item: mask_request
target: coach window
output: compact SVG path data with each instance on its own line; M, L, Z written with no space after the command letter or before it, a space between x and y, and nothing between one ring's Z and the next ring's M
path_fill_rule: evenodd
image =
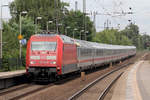
M81 54L83 58L85 55L85 51L82 47L81 50Z
M104 50L100 49L100 56L103 56L103 51Z
M105 56L106 52L105 54L106 50L104 48L103 51L103 56Z
M98 56L102 55L101 54L101 50L99 48L98 52Z
M96 49L96 55L94 56L98 56L98 49Z

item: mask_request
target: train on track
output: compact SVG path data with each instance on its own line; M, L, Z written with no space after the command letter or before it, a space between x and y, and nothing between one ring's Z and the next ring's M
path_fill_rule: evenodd
M136 47L134 46L125 46L117 45L101 44L99 43L86 41L82 40L74 39L64 35L50 34L39 34L35 35L32 35L27 44L26 65L26 71L28 76L35 80L52 80L60 76L62 76L66 74L80 71L97 67L103 64L107 64L113 62L119 61L123 59L127 58L136 54Z

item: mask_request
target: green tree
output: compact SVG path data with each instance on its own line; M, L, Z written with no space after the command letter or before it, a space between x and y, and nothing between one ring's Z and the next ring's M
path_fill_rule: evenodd
M22 26L21 24L22 28L22 32L23 38L24 38L28 40L29 39L31 35L35 34L35 30L40 31L40 27L38 24L37 26L35 25L33 20L29 17L22 17ZM15 31L14 34L16 34L18 36L20 33L19 29L20 31L20 23L16 22L12 20L10 21L8 22L10 23L6 23Z
M65 7L70 5L64 2L60 2L60 0L24 0L15 0L11 3L10 8L10 10L12 17L13 15L12 20L16 20L17 23L19 19L19 16L20 12L25 11L29 12L27 14L28 18L29 16L32 20L36 21L36 18L39 16L43 17L41 18L43 19L38 22L41 27L42 30L46 30L47 22L49 21L53 21L53 23L49 25L50 29L56 31L56 19L57 17L59 28L59 34L65 34L66 32L66 27L68 26L72 27L68 30L67 30L68 35L72 37L74 32L75 36L75 38L78 38L79 40L80 36L81 30L85 29L82 27L84 26L83 23L84 14L79 11L70 11ZM87 34L87 39L85 40L91 40L93 35L93 31L95 30L93 26L93 24L90 20L90 18L86 16L86 32L82 32L82 39L85 39L85 33ZM74 29L77 29L75 32ZM58 7L57 5L58 3ZM57 2L54 2L55 1ZM15 12L17 13L14 13Z
M141 44L143 49L148 49L150 46L150 36L145 34L142 36L141 36L140 40L141 38Z
M69 26L71 28L67 30L67 32L68 36L73 37L73 32L75 37L75 38L80 39L80 35L81 33L82 39L85 39L85 32L80 31L83 30L84 30L83 17L84 17L83 13L82 13L79 11L71 11L69 12L68 12L63 21L64 21L63 27L65 27L61 30L64 34L65 32L65 28ZM93 37L94 31L93 22L91 22L89 17L86 16L85 19L86 17L86 35L87 39L85 40L90 40L88 41L92 40L92 35ZM76 29L78 30L73 30Z
M4 68L11 67L13 67L9 65L9 62L11 58L16 59L19 57L19 42L18 38L17 38L20 33L19 32L20 25L17 23L11 20L12 21L6 22L4 22L3 27L3 66ZM31 19L26 17L24 18L22 18L22 34L25 39L29 39L30 35L34 34L35 26L35 25ZM22 49L22 57L25 58L26 52L26 46L23 46ZM24 59L23 64L25 64L25 60ZM39 28L38 26L37 29Z
M26 17L22 18L22 33L24 37L24 38L28 40L30 37L30 36L35 34L35 30L38 31L40 31L40 27L38 24L37 26L35 25L33 20L29 17Z
M139 27L136 25L131 23L131 24L128 25L125 29L121 31L121 33L128 37L132 42L133 46L134 45L139 49L143 49L142 46L141 41L142 43L141 39L141 35L139 33Z
M55 23L56 20L55 20L57 16L58 21L59 20L64 16L63 12L66 10L68 10L64 7L69 5L68 4L63 2L60 2L60 0L43 0L45 1L41 0L15 0L11 3L10 7L10 11L13 19L14 18L17 21L19 21L19 14L23 11L28 11L27 16L29 16L35 21L38 16L42 17L42 20L39 21L40 25L41 25L43 30L46 30L46 25L47 21L51 20L52 21ZM55 1L57 2L54 2Z
M110 29L110 30L107 29L101 32L98 32L94 38L93 37L93 41L101 43L111 44L122 45L132 45L131 41L125 36L123 34L122 35L120 31L119 33L119 31L114 29Z

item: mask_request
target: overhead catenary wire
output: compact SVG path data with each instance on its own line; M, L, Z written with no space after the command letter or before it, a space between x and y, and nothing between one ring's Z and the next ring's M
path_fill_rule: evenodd
M94 25L97 31L98 31L98 26L103 24L105 19L113 20L114 18L118 19L118 21L119 23L119 20L121 20L121 17L124 17L129 14L129 12L125 10L124 5L125 1L119 0L120 1L114 0L109 1L111 2L111 3L107 4L109 3L107 2L108 0L86 0L87 4L88 9L87 7L86 10L86 14L89 13L97 11L101 13L101 16L99 16L95 18L97 25ZM70 3L71 6L74 5L73 7L75 10L75 1L79 2L78 3L78 10L82 11L82 8L85 8L81 6L84 6L83 1L86 1L84 0L62 0L64 1L68 1L66 2ZM91 19L94 23L94 17L92 14ZM84 27L86 27L85 25L86 25L83 20ZM113 2L115 2L113 3L117 5L113 5L112 6L112 2ZM116 24L118 25L119 24L117 23L115 24L111 24L113 25L117 25ZM127 20L123 20L127 22L129 21ZM90 16L89 14L85 16ZM115 9L112 8L115 7ZM114 10L117 9L119 10ZM107 17L102 17L105 16ZM101 23L101 24L97 24L100 23ZM121 23L123 21L120 22Z

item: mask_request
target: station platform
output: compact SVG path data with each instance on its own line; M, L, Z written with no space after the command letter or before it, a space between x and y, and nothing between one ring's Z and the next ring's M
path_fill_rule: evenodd
M9 78L20 76L25 74L26 71L24 70L19 70L15 71L5 72L0 72L0 79L4 79Z
M4 72L0 72L0 90L3 89L10 87L15 85L20 84L20 83L25 81L25 72L27 71L23 70L18 70L16 71Z
M113 95L111 100L150 100L150 61L147 61L141 60L135 63L135 64L130 66L120 78L117 82L115 87L114 90Z

